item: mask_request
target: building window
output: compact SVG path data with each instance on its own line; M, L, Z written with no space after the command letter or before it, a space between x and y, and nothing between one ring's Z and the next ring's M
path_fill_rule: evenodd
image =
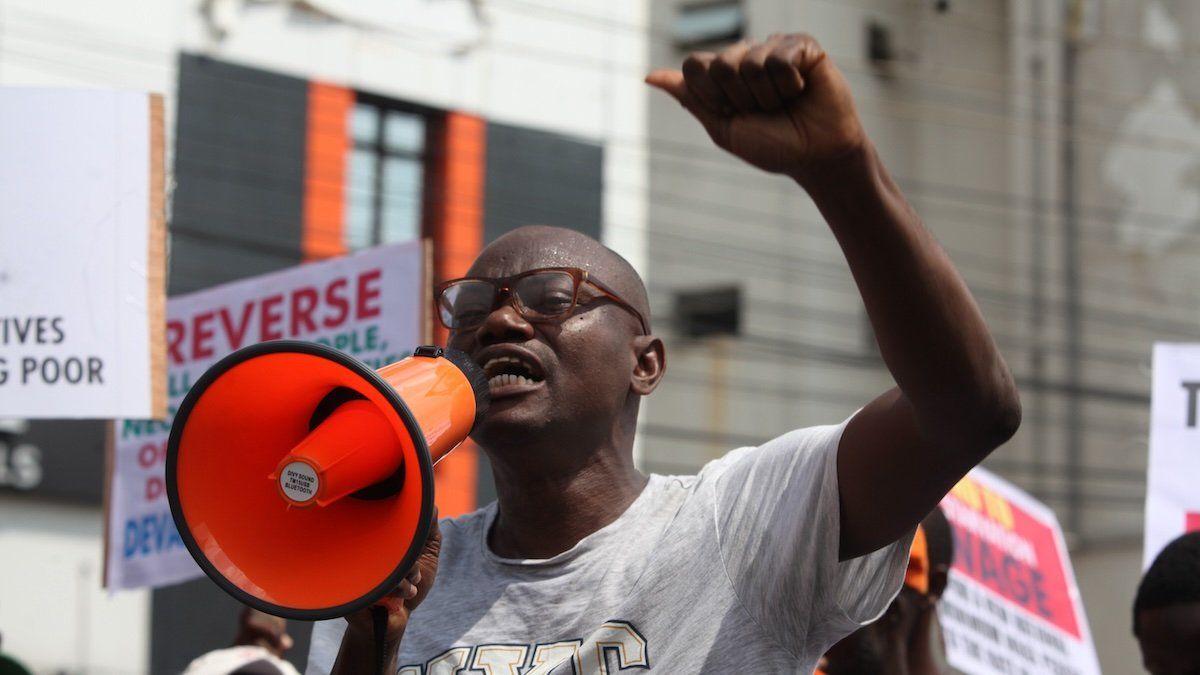
M682 335L689 337L702 337L718 335L738 335L740 326L740 288L736 286L729 286L702 290L682 291L677 294L675 315L677 328Z
M352 141L348 159L345 225L344 235L346 247L352 250L383 244L418 239L421 233L426 135L426 120L421 114L389 106L385 103L360 98L351 109L350 130Z
M675 45L682 50L691 50L704 47L711 47L740 40L744 36L745 28L745 18L741 0L716 0L685 5L680 8L673 25L673 34Z

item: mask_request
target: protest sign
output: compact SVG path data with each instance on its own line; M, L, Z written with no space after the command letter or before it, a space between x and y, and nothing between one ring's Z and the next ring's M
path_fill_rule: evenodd
M1023 491L978 467L962 480L941 503L955 538L955 556L948 587L938 607L950 665L971 675L1100 674L1099 665L1061 529L1052 511Z
M424 250L420 241L381 247L342 258L305 265L173 298L167 304L168 390L172 415L194 382L218 359L237 349L257 342L285 338L315 341L337 348L376 368L406 357L424 339L427 287L423 266ZM106 504L106 586L112 590L163 585L191 579L201 574L176 531L165 492L165 456L172 419L161 421L123 419L114 423Z
M1160 551L1172 540L1188 531L1200 530L1200 436L1200 344L1180 344L1158 343L1153 348L1153 373L1143 569L1148 568Z
M0 88L0 410L5 416L29 418L105 418L119 416L160 417L166 411L163 339L164 269L163 117L161 96L130 92L13 88Z

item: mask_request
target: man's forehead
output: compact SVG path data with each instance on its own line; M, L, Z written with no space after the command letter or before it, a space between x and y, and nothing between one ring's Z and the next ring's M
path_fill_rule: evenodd
M605 264L611 253L597 242L581 234L559 228L539 227L527 227L512 232L497 240L484 249L471 267L470 274L474 276L503 277L539 268L552 267L576 267L599 273L610 266Z
M469 276L497 278L511 276L535 269L551 267L574 267L590 271L594 278L613 288L625 301L630 303L649 320L650 312L648 300L643 282L634 268L616 253L591 237L576 231L557 227L536 225L522 227L505 234L487 246L479 255L468 272Z

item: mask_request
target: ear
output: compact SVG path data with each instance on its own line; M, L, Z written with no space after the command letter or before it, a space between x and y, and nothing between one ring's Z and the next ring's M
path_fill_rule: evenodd
M631 375L630 389L640 396L646 396L654 391L665 373L666 366L665 353L665 347L661 339L651 335L643 335L634 337L632 344L637 359Z

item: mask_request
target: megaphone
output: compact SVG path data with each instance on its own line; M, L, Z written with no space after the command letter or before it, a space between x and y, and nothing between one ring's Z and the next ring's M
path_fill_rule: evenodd
M207 575L226 592L250 607L290 619L317 620L338 617L368 606L398 586L419 555L429 533L434 512L433 465L465 438L490 404L484 371L461 351L424 346L411 356L376 370L337 350L317 343L282 340L248 346L222 359L200 377L181 403L170 432L166 459L166 484L171 511L182 541Z

